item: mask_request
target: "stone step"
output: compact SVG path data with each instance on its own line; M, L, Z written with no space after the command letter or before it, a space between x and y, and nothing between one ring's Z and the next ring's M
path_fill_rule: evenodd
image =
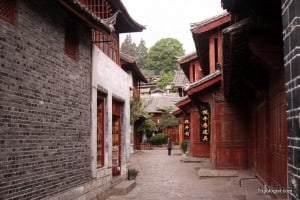
M235 170L229 170L213 169L199 169L198 173L199 177L234 177L238 176L237 171Z
M202 162L202 159L200 158L187 156L183 154L183 158L180 160L183 162L187 162L187 163L191 162L194 163L198 163Z
M134 190L135 184L136 186L136 181L134 180L126 180L124 181L123 181L115 186L112 191L112 195L125 195L131 191L133 188Z

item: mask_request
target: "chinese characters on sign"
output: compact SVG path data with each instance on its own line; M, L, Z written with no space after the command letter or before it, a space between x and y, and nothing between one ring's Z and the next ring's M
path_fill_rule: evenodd
M184 119L184 137L185 139L189 139L190 135L190 120L188 119Z
M210 140L210 109L209 104L202 104L200 107L200 142L209 142Z

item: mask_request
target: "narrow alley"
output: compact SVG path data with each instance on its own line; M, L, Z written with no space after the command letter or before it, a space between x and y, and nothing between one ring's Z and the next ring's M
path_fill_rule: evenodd
M300 0L238 0L176 1L162 0L154 3L150 0L0 0L0 200L202 200L264 200L271 199L300 200ZM134 180L127 180L135 170L140 171ZM172 155L168 154L173 147Z
M130 164L132 168L137 169L139 173L136 180L136 185L134 189L126 195L112 195L106 200L167 200L171 199L192 200L197 199L214 200L227 200L231 199L250 200L261 200L270 199L272 198L257 191L262 188L262 187L257 179L250 179L251 176L248 171L238 171L237 176L229 177L204 177L200 178L198 174L199 169L210 168L209 159L203 158L195 160L190 160L191 162L184 162L182 160L189 161L189 158L184 158L181 154L180 150L174 150L171 156L167 156L167 150L163 149L157 150L149 150L137 151L131 158ZM249 178L242 181L242 187L239 186L239 179L247 177Z

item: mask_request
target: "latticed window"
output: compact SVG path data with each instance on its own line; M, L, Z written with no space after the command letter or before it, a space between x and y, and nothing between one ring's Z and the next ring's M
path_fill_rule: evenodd
M93 33L93 40L96 45L109 57L115 62L115 63L120 64L119 53L119 39L117 34L113 33L109 34L102 32L98 30L94 30ZM111 7L107 0L79 0L80 3L84 5L91 12L98 17L102 19L106 19L112 17L114 13L114 12Z
M119 45L118 35L115 33L108 34L97 30L94 30L93 33L93 40L96 45L97 46L109 57L116 63L119 64Z
M15 17L15 13L16 1L14 0L0 0L0 18L3 19L12 24L14 24Z
M108 18L112 16L113 14L112 8L111 7L107 1L108 0L79 0L81 4L83 4L92 12L98 17L102 19Z

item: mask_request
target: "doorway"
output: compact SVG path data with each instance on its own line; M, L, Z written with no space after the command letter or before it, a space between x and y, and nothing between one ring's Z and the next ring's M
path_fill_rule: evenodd
M121 174L121 124L122 114L121 116L122 103L117 101L113 100L112 107L112 174L113 176L117 176Z

